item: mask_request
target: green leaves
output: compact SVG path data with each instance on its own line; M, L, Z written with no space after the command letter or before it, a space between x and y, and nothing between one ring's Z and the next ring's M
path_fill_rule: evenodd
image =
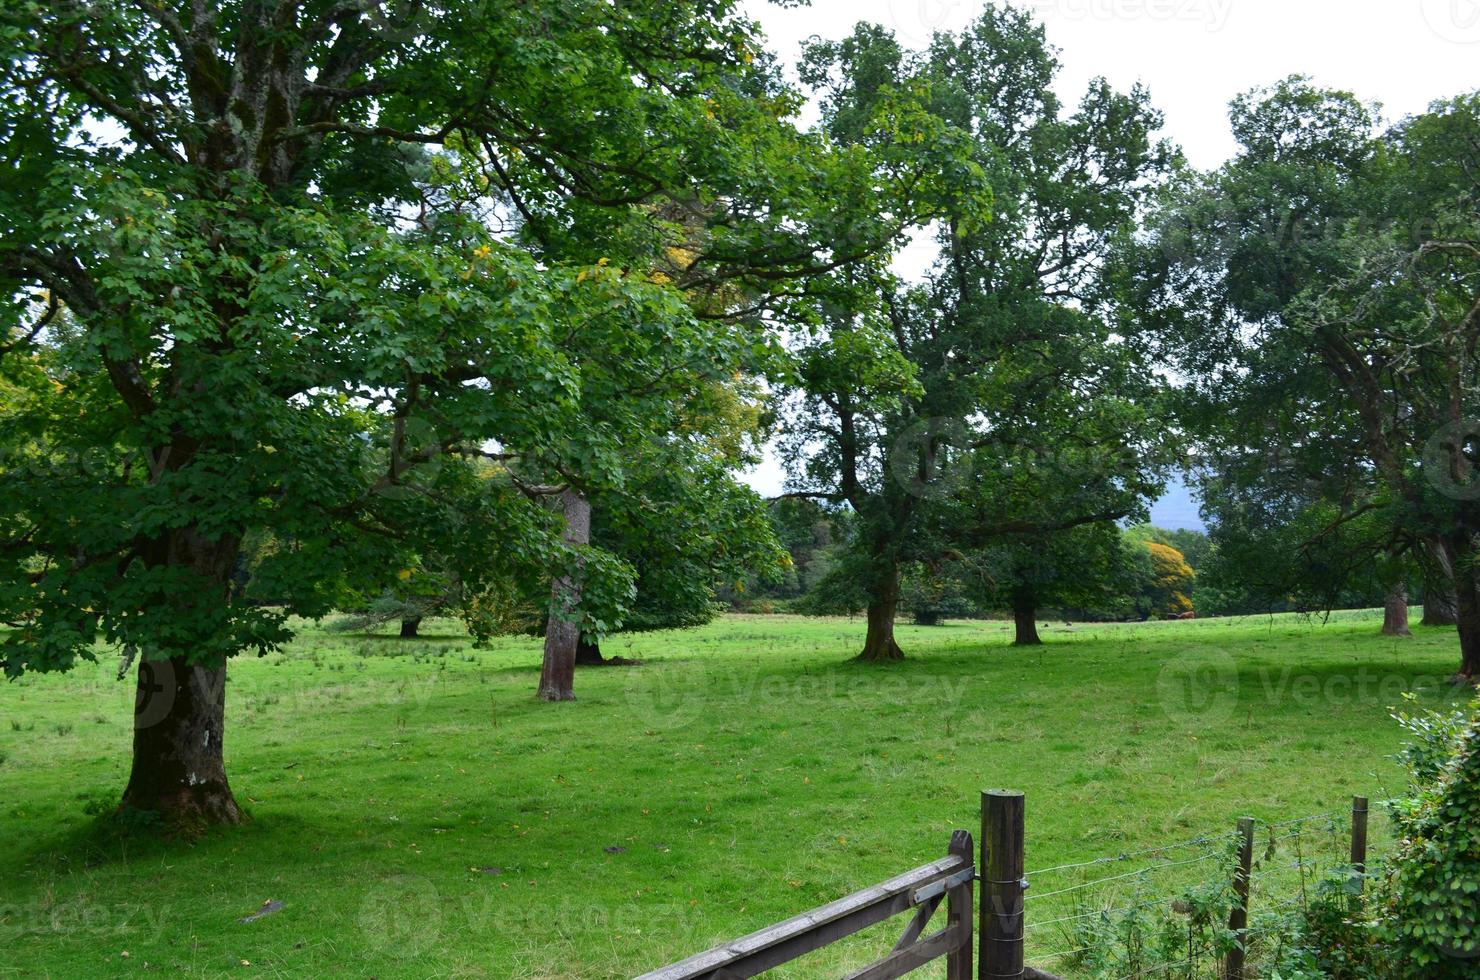
M856 164L783 121L800 105L729 0L689 4L538 1L514 6L469 0L359 9L314 2L276 7L219 0L184 15L150 3L98 10L70 2L9 4L0 16L0 132L8 178L0 192L0 281L15 296L5 330L18 349L0 358L8 399L0 411L0 618L17 625L2 655L9 671L66 668L98 638L205 661L278 643L287 612L317 616L350 593L370 590L408 554L436 555L472 596L578 571L596 632L624 622L640 571L623 556L629 534L575 554L542 500L562 484L648 515L662 502L691 520L633 520L671 579L653 590L706 614L715 575L773 557L756 506L723 472L744 439L718 430L757 425L757 411L723 397L783 363L777 346L742 309L783 302L793 280L832 268L818 248L833 228L848 228L847 261L860 260L896 233L897 222L866 206L856 223L832 196ZM284 611L268 613L243 602L245 592L270 596ZM685 477L664 482L648 455ZM26 327L51 304L54 324ZM869 185L864 204L896 192Z
M1418 740L1404 755L1414 781L1408 798L1395 802L1392 813L1400 831L1400 840L1372 904L1377 927L1386 944L1391 975L1441 979L1471 976L1480 953L1480 933L1475 896L1480 890L1480 747L1480 701L1457 716L1399 716L1399 720Z

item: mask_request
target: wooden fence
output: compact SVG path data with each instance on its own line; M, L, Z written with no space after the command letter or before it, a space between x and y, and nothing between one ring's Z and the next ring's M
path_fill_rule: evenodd
M946 857L754 933L643 975L637 980L740 980L765 972L906 912L913 913L890 954L848 975L844 980L887 980L904 976L944 956L947 980L1061 980L1052 973L1024 964L1024 899L1029 885L1024 869L1025 798L1021 792L992 790L981 793L980 866L973 863L973 836L963 829L953 832ZM1227 926L1238 940L1219 965L1223 980L1250 980L1245 964L1256 821L1245 817L1238 822L1238 846L1232 881L1235 900ZM1350 861L1359 890L1366 867L1368 799L1352 798ZM947 907L945 925L929 936L923 935L942 903ZM982 885L976 921L977 944L973 942L973 894L976 881ZM979 972L973 972L974 951Z

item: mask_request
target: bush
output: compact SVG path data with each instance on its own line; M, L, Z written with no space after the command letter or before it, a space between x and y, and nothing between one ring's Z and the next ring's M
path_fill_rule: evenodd
M1374 912L1379 933L1390 948L1395 976L1442 980L1480 977L1480 703L1478 699L1466 715L1396 716L1416 740L1403 757L1415 779L1410 797L1396 801L1392 812L1401 836Z

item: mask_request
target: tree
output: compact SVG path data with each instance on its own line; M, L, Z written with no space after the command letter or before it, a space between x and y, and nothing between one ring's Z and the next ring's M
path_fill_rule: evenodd
M628 562L635 569L634 596L619 625L607 631L605 635L696 627L709 622L715 614L718 585L740 581L751 574L764 582L778 577L784 558L767 519L765 501L752 490L735 484L725 459L692 460L681 466L670 455L645 460L625 491L598 496L593 505L592 540ZM598 647L603 633L584 634L579 662L594 666L605 662Z
M1476 567L1480 505L1474 492L1477 455L1473 420L1480 411L1480 314L1480 227L1470 155L1480 124L1475 96L1435 104L1429 112L1379 133L1373 112L1348 93L1324 91L1297 77L1236 100L1231 118L1242 150L1228 165L1196 182L1162 222L1158 246L1173 258L1168 291L1184 309L1171 315L1172 349L1209 414L1202 433L1248 457L1280 455L1349 521L1381 506L1401 514L1406 535L1431 553L1431 568L1453 571L1463 679L1480 676L1480 599Z
M1137 331L1134 315L1116 313L1119 295L1102 259L1114 239L1130 230L1140 203L1169 161L1170 151L1150 138L1160 121L1143 92L1115 93L1104 82L1093 83L1075 112L1065 115L1050 86L1057 66L1039 27L1020 11L993 6L959 36L938 36L926 54L907 54L881 29L861 26L846 42L812 46L803 76L822 91L824 126L839 143L862 144L877 138L876 118L904 92L917 92L931 113L919 122L917 144L935 153L967 134L970 168L943 166L942 216L934 225L940 260L925 284L907 288L878 268L848 270L846 300L820 305L821 322L797 341L799 368L786 428L794 492L849 505L857 515L855 550L849 565L868 601L868 627L861 658L888 661L904 655L892 635L903 563L938 561L947 550L983 547L999 535L1043 532L1124 517L1154 482L1155 459L1145 454L1155 381L1125 337ZM1086 506L1047 514L1033 502L1057 496L1044 482L1061 474L1060 488ZM981 184L992 188L992 217L982 215Z
M767 512L769 522L778 542L787 553L776 582L767 583L751 573L741 583L741 588L721 589L725 599L738 609L753 600L795 600L809 595L822 577L833 567L851 532L851 513L845 509L830 508L814 500L796 497L783 497L769 502Z
M922 626L937 626L946 618L959 618L973 614L976 610L966 593L966 589L955 570L939 563L932 567L919 562L905 567L901 579L900 603L902 608L912 614L915 624Z
M1007 606L1014 616L1014 645L1028 646L1042 643L1036 626L1041 608L1096 610L1115 615L1128 615L1145 582L1148 558L1138 543L1124 539L1119 528L1108 521L1058 532L1010 539L969 557L978 572L969 579L977 583L983 601Z
M813 234L835 239L845 218L819 229L776 202L806 180L768 180L779 158L805 168L825 152L778 122L795 104L771 87L744 20L723 0L694 4L329 3L259 4L241 0L113 5L21 0L0 10L0 132L8 173L0 195L0 293L13 298L0 361L20 396L0 409L0 445L27 453L0 471L0 618L13 626L0 653L7 674L68 668L105 640L139 659L133 767L122 805L194 822L239 821L222 759L225 661L244 650L269 651L290 637L288 615L320 616L363 571L382 569L407 549L456 557L456 575L474 593L501 579L581 576L581 622L618 622L631 591L631 568L607 552L562 541L563 524L540 502L551 492L621 486L627 447L663 436L702 384L765 369L755 329L734 315L700 320L690 297L723 282L781 280L817 260ZM651 273L650 256L685 240L660 206L692 201L706 231L705 253L683 259L683 288ZM240 602L231 585L245 536L265 532L284 544L257 571L282 608ZM509 233L512 222L562 244L546 258Z
M1152 541L1146 541L1143 545L1149 554L1151 562L1151 576L1147 584L1145 595L1150 615L1172 618L1191 612L1193 607L1188 595L1192 590L1195 574L1177 549Z
M1128 529L1131 535L1141 540L1151 540L1175 548L1182 553L1189 567L1196 571L1206 560L1212 547L1212 542L1205 531L1185 528L1167 529L1148 524L1143 524Z
M461 589L455 576L438 574L428 569L406 568L397 573L395 585L368 599L360 599L363 605L361 609L332 623L330 627L342 631L355 631L373 628L389 622L398 622L400 639L418 638L421 624L425 618L457 612L462 604Z

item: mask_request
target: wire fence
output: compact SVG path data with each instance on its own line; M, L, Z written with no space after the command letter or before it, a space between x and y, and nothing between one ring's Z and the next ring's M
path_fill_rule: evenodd
M1241 831L1204 835L1148 848L1027 871L1024 925L1027 962L1053 973L1118 980L1158 976L1193 980L1219 976L1221 960L1240 940L1250 963L1259 962L1285 936L1290 917L1305 912L1320 882L1352 873L1353 810L1345 808L1274 821L1255 821L1247 879L1247 924L1236 933L1230 924L1230 912L1239 902L1235 884L1243 836ZM1392 827L1384 800L1367 803L1365 861L1369 868L1392 843Z

